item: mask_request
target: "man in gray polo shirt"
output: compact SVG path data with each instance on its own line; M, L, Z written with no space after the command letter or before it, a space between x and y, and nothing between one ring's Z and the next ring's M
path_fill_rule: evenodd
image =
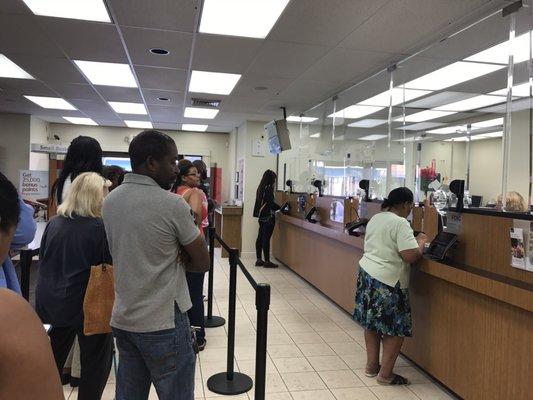
M182 198L168 191L175 180L174 170L177 157L177 147L168 135L152 130L142 132L131 141L129 151L133 172L126 175L123 184L106 197L103 208L103 217L114 265L115 279L115 301L111 323L119 352L119 368L117 377L116 400L144 400L148 398L150 384L153 382L160 400L193 400L195 360L187 311L191 305L184 269L196 272L205 272L209 265L209 257L205 242L194 222L190 207ZM187 260L186 265L178 260Z

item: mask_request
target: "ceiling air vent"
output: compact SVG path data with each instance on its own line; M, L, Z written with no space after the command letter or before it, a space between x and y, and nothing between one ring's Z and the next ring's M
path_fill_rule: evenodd
M195 107L211 107L218 108L220 104L221 100L211 99L206 99L192 98L191 100L192 104L191 105Z

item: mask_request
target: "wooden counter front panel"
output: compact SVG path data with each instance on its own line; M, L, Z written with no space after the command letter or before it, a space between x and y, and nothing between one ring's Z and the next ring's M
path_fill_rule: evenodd
M401 351L463 398L468 399L501 400L505 399L524 400L531 398L531 378L533 374L533 346L532 342L533 322L533 313L491 298L430 275L420 271L413 271L410 289L414 336L406 340Z
M299 227L286 221L280 220L275 227L273 247L274 256L321 291L344 309L351 314L354 308L355 298L357 263L362 256L363 251L352 246Z

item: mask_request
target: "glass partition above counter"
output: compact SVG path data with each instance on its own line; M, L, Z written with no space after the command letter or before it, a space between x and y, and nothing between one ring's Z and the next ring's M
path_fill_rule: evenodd
M294 191L316 193L319 185L324 195L349 197L360 196L359 182L364 179L370 180L370 197L381 200L395 187L406 186L412 189L419 202L428 197L439 199L434 193L440 188L445 192L451 180L465 180L466 205L492 206L502 204L504 209L512 207L501 197L522 197L526 210L531 203L531 197L533 114L533 91L532 42L533 16L531 7L522 7L516 12L505 16L499 11L417 53L407 56L387 69L359 82L329 99L293 118L289 126L292 150L280 154L278 189L285 190L285 180L290 179L295 183Z

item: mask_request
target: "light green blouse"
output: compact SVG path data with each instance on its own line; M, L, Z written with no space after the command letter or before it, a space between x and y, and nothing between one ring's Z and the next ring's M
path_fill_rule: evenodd
M407 220L391 212L382 212L372 217L367 226L365 234L364 249L364 254L360 262L360 266L371 276L381 282L389 286L393 287L400 281L400 288L407 288L409 283L410 265L403 260L400 255L400 251L415 249L419 247L412 230Z

